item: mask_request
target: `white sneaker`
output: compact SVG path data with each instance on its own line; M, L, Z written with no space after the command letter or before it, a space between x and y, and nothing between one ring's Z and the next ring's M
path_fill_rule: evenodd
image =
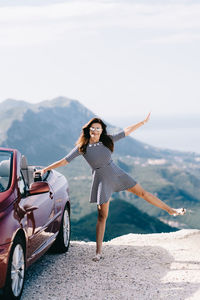
M92 259L92 260L96 262L100 260L102 258L101 253L100 255L99 253L95 255Z
M173 207L173 211L174 210L177 212L173 214L173 216L184 215L186 213L186 209L184 208L174 209Z

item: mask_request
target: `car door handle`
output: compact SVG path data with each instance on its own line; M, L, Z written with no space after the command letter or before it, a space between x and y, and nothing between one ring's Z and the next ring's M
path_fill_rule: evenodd
M33 211L39 208L36 206L26 206L26 205L23 207L26 213L32 212Z
M16 209L16 212L20 218L22 218L27 214L32 212L37 209L39 208L36 206L30 206L26 205L23 207L19 205L18 205Z
M53 199L53 192L50 191L49 194L50 198Z
M31 212L39 208L36 206L31 206L33 207L29 207L25 209L26 211L26 213Z

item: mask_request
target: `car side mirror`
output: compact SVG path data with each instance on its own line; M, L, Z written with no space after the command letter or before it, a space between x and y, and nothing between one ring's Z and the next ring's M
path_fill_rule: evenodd
M50 189L48 183L46 182L36 181L38 182L33 182L30 186L29 193L28 191L29 195L34 195L50 192Z

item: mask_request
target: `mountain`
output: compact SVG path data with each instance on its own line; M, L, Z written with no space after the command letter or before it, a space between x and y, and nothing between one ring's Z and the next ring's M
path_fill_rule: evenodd
M109 215L106 224L106 229L104 239L106 241L116 237L130 233L153 233L170 232L178 230L178 229L165 224L154 217L149 216L148 214L144 213L139 210L133 205L126 202L120 199L115 200L110 202ZM96 241L96 233L97 211L85 216L78 221L72 221L72 240Z
M36 104L31 104L24 101L17 101L13 99L8 99L0 104L0 146L13 148L17 148L23 154L27 156L29 164L47 165L65 156L73 147L80 133L82 126L91 118L96 115L89 110L78 101L63 97L58 97L52 100L43 101ZM193 228L200 228L199 216L200 212L200 155L193 153L161 149L142 143L131 137L127 137L116 143L113 158L116 164L127 172L146 190L157 195L168 204L175 208L184 206L191 212L182 218L177 219L179 223L175 227L182 228L188 227ZM87 215L96 211L96 205L89 204L88 202L92 178L90 169L88 165L82 157L78 157L67 166L58 170L65 175L69 181L72 210L72 220L77 221ZM127 192L120 192L120 194L114 194L113 198L119 197L154 217L158 217L171 225L173 218L163 211L150 205L143 200ZM109 133L121 130L104 120L108 126Z
M25 102L10 100L5 101L0 105L1 117L1 124L0 122L2 139L0 145L4 147L16 148L21 152L27 156L29 163L34 164L46 164L64 156L72 147L79 135L82 125L94 115L77 101L61 97L60 97L50 101L46 101L36 104L29 104ZM5 123L7 116L9 116L9 122L7 122L7 126L2 126L2 123Z
M80 133L82 126L91 118L95 116L94 113L89 110L76 100L72 100L64 97L59 97L49 101L45 101L35 104L31 104L24 101L18 101L10 99L0 103L0 146L13 148L17 148L21 152L27 156L28 160L31 164L40 164L45 165L59 159L64 156L67 152L71 150ZM162 158L164 156L171 156L172 152L161 150L138 141L130 137L125 138L116 146L116 152L120 155L132 155L140 157ZM106 122L108 125L109 130L120 130L118 129Z

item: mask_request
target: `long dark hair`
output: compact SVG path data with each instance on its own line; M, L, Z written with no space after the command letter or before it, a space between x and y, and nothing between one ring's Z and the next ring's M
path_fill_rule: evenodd
M84 153L85 155L87 146L89 144L90 134L90 128L93 123L97 123L101 124L102 128L103 129L100 137L100 141L108 148L113 152L114 148L114 144L111 138L107 133L106 127L108 126L99 118L92 118L91 120L82 127L82 132L79 138L76 143L76 144L79 148L79 152Z

